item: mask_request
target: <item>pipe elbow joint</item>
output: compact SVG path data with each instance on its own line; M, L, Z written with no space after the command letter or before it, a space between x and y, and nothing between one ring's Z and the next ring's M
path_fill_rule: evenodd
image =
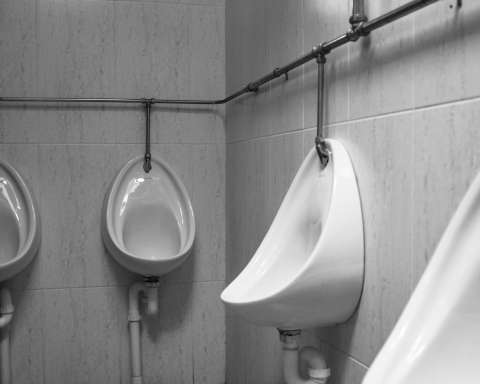
M286 332L280 331L283 353L283 370L285 382L288 384L326 384L328 379L330 376L330 369L328 369L325 359L321 353L316 349L312 347L304 347L299 351L298 343L297 339L299 335L299 332ZM302 367L306 367L308 372L308 379L304 379L300 374L299 366Z
M303 347L299 353L299 361L307 365L309 379L313 382L319 384L325 384L330 376L331 372L327 365L324 357L316 348L310 347Z

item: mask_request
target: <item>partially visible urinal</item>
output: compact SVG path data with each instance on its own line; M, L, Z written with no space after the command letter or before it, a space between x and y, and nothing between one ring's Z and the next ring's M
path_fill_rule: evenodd
M475 384L480 382L480 253L480 174L475 180L458 208L439 243L429 264L390 336L373 363L364 380L363 384L427 384L446 383Z
M32 260L37 252L40 242L40 225L37 207L28 187L17 171L11 166L4 162L0 162L0 282L9 279L24 269Z
M27 267L37 253L40 243L40 221L36 204L26 183L14 168L8 164L0 161L0 282L10 279ZM2 285L0 289L0 384L11 384L10 339L10 327L14 313L14 307L9 289Z
M283 330L292 330L344 322L352 315L360 298L363 282L364 252L362 215L358 189L354 171L347 153L342 144L335 140L325 140L330 153L330 160L323 170L316 151L312 149L305 159L288 191L268 232L252 259L241 273L223 292L221 297L224 302L246 319L260 325L273 326Z

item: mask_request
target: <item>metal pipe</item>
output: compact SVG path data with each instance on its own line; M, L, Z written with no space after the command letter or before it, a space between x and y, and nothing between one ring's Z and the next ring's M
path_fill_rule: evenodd
M175 99L150 99L152 104L187 105L216 105L225 104L247 93L257 92L259 87L281 76L286 75L292 70L312 60L316 59L319 54L326 56L332 51L350 42L356 41L360 38L366 36L371 32L441 0L413 0L403 5L398 7L387 13L369 21L359 23L356 27L337 37L331 40L314 47L311 51L286 65L275 69L270 73L256 80L251 82L246 86L226 97L222 99L203 100ZM13 97L0 97L0 102L33 103L102 103L106 104L111 103L127 103L144 104L146 99L110 98L75 98ZM362 10L363 0L355 0L355 10Z
M365 5L364 0L353 0L352 14L349 21L353 29L357 28L360 24L367 21L367 19L365 11Z
M100 103L107 104L111 103L132 104L145 104L146 98L70 98L39 97L0 97L0 102L30 103ZM221 103L222 100L217 100L173 99L148 99L151 104L167 104L210 105Z
M329 159L329 152L326 145L325 140L324 124L325 88L325 67L326 59L324 55L319 55L316 60L317 60L317 132L315 140L315 145L317 153L319 157L322 168L325 168L328 163Z

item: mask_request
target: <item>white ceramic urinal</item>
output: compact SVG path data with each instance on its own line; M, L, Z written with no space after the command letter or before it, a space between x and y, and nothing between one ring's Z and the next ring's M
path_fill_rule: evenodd
M159 276L167 273L181 264L188 256L192 248L195 234L195 223L193 210L186 188L171 168L162 160L152 157L152 170L147 174L143 169L143 155L129 161L120 171L114 180L106 197L104 206L102 232L105 245L113 257L123 266L133 272L146 276Z
M221 294L222 300L246 319L260 325L274 326L280 329L298 329L344 322L352 315L360 297L363 283L364 253L362 214L355 175L348 155L342 144L334 140L326 140L332 157L323 171L315 148L308 154L296 175L267 234L250 262L234 281Z
M36 205L25 183L22 178L14 168L4 162L0 162L0 281L7 280L22 270L31 262L37 251L40 243L40 224Z
M480 174L473 183L454 215L441 240L426 270L390 336L367 373L364 384L431 384L444 383L475 384L480 382L480 180Z

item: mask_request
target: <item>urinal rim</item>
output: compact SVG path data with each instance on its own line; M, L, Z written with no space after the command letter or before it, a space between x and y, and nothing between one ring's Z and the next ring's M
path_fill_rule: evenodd
M4 160L0 160L0 167L3 167L10 175L10 177L17 185L16 189L22 194L23 198L24 206L27 210L27 214L29 222L26 229L28 233L26 239L20 246L15 257L4 263L0 263L0 269L7 269L16 265L28 255L31 259L37 253L40 243L40 219L35 199L31 193L28 185L20 174L11 164ZM2 280L3 281L9 278Z
M260 254L256 259L257 251L244 269L224 290L221 295L222 301L233 306L251 305L259 304L279 295L295 283L305 272L310 266L315 256L320 245L324 241L323 230L320 236L307 259L301 268L290 278L285 280L281 287L268 295L264 295L255 299L247 300L237 300L233 301L229 300L225 297L225 293L229 287L248 267L254 260L259 258ZM345 153L348 163L352 169L358 193L358 185L350 156L344 145L340 141L333 139L325 139L326 143L330 152L330 160L326 167L334 167L331 171L332 175L332 182L330 190L330 199L324 223L330 222L331 208L333 204L334 192L338 184L338 180L335 176L335 168L337 165L335 159L337 155L338 151L334 150L334 147L339 147L339 149ZM280 206L281 207L286 201L287 196L291 198L290 193L290 189L294 187L296 177L295 177ZM301 174L310 163L306 162L297 170L297 175ZM316 156L316 151L313 147L309 152L307 156ZM272 226L277 219L280 209L279 209L272 222ZM257 249L258 252L262 242ZM323 228L327 227L326 223ZM363 236L363 228L362 230L362 238ZM324 169L319 172L324 172Z
M144 156L136 156L125 163L116 174L111 182L104 199L103 212L103 228L102 232L105 244L110 254L121 264L128 269L127 264L121 257L128 259L135 262L148 263L152 265L159 264L163 264L166 262L173 263L180 260L188 255L192 250L196 232L196 225L194 212L190 197L186 188L180 178L170 166L165 161L153 153L151 159L152 165L156 163L166 170L170 177L175 182L184 198L188 212L190 230L184 245L173 257L166 259L148 259L137 257L127 249L119 244L117 237L112 235L113 231L111 222L112 212L113 196L118 197L118 187L125 175L133 166L136 162L143 162ZM121 253L123 256L118 256L117 252ZM113 245L116 249L110 249Z

